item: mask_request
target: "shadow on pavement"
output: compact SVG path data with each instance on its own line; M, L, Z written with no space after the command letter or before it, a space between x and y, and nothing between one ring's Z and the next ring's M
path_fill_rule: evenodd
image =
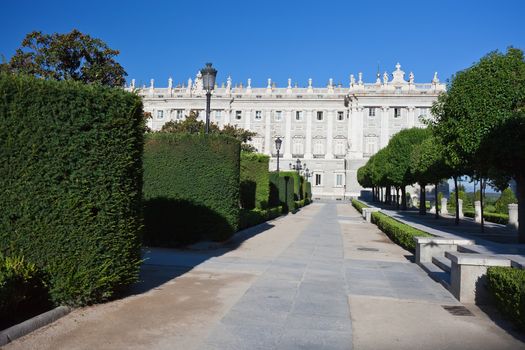
M142 247L144 261L140 268L139 281L131 286L123 295L126 296L140 294L156 288L169 281L191 270L200 264L212 258L220 256L241 246L247 240L272 228L274 225L266 222L238 232L230 239L224 243L210 242L202 242L177 249L149 247Z

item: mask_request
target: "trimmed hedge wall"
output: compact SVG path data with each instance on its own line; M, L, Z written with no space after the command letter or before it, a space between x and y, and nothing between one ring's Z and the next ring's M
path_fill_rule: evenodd
M295 209L294 192L294 178L286 176L281 176L281 174L273 171L270 175L270 206L273 207L281 205L283 208L283 212L286 213Z
M240 173L240 195L241 207L245 209L253 209L255 208L264 209L268 207L269 194L270 190L269 185L269 156L255 153L241 152Z
M486 221L504 225L508 224L509 216L508 214L484 212L483 216ZM475 218L475 212L473 211L464 211L464 216L472 218Z
M304 178L301 176L295 171L281 171L280 173L279 171L279 176L284 177L288 177L292 179L293 179L293 197L294 201L298 201L304 199L303 186Z
M311 183L307 181L305 181L304 184L304 193L305 199L307 199L310 203L312 200L312 194Z
M508 267L489 267L487 273L487 282L489 291L497 307L501 313L515 323L521 330L525 330L525 270Z
M35 264L46 276L51 298L55 304L83 305L108 299L120 288L136 280L140 263L140 234L142 230L142 159L144 124L141 99L137 96L119 89L67 81L58 82L28 77L0 74L0 189L2 205L0 212L0 252L6 255L24 256L27 262Z
M416 247L413 237L432 237L432 235L423 231L417 229L396 220L380 212L372 212L371 217L374 224L397 244L406 249L414 253Z
M238 229L239 217L239 197L240 145L239 141L224 135L153 133L146 136L144 160L145 234L144 240L147 245L162 246L175 246L181 243L187 243L205 239L220 241L226 240Z
M242 209L240 213L240 223L239 228L240 230L257 225L280 216L283 213L282 206L272 208L264 209L251 209L253 210Z
M361 202L357 200L352 198L351 203L353 207L361 213L363 208L368 208L368 206Z

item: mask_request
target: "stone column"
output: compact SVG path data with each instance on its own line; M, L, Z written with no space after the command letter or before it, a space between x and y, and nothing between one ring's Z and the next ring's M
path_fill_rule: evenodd
M327 147L326 152L325 159L332 159L334 158L333 153L333 131L334 111L332 110L326 112L327 118L327 130L326 134L327 142Z
M509 217L508 226L515 229L518 229L519 225L518 218L518 204L508 204Z
M271 155L271 145L272 147L271 141L272 143L271 136L271 112L272 111L268 110L265 113L265 126L264 133L265 137L264 144L264 154Z
M407 128L411 128L415 126L415 107L413 106L409 106L408 109L407 126Z
M464 218L463 209L463 201L462 199L458 199L459 214L459 218L461 219Z
M230 124L231 120L231 114L234 113L232 110L225 110L225 113L223 125Z
M283 158L286 159L290 159L292 158L291 149L291 124L293 111L289 110L285 113L285 144L285 148L283 154Z
M448 211L447 204L448 201L447 198L443 197L441 200L441 204L440 213L442 215L448 215Z
M387 146L389 139L389 107L385 106L382 107L381 120L381 125L380 144L380 148L383 148Z
M305 153L304 158L307 159L311 159L313 158L312 149L312 115L313 111L311 110L307 110L306 113L306 128Z
M480 201L476 201L474 202L475 206L475 222L481 223L481 203Z

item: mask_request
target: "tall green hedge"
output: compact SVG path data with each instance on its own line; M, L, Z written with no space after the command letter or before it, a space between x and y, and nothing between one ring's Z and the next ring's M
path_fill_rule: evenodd
M142 228L141 190L142 186L142 158L144 125L141 99L137 96L119 89L66 81L59 82L12 75L0 75L0 192L1 196L0 225L0 252L8 256L24 256L28 262L36 264L48 278L51 299L58 304L80 305L100 301L111 297L117 289L136 280L140 263L140 235Z
M220 241L228 238L237 231L239 219L239 197L240 143L236 139L221 135L153 133L146 137L144 156L145 238L146 245L169 246L205 239Z
M256 153L241 152L240 175L240 193L241 207L245 209L253 209L255 208L264 209L268 208L269 194L270 189L269 184L269 156Z
M283 207L283 212L287 212L295 209L294 192L294 181L293 177L282 175L282 173L272 172L270 175L270 204L272 207L282 205Z
M312 200L312 187L310 182L306 181L304 183L304 193L305 199L307 199L310 203Z
M282 171L278 173L282 177L288 177L292 179L293 179L293 196L295 201L298 201L304 199L303 194L303 185L304 177L300 176L298 172L294 171Z

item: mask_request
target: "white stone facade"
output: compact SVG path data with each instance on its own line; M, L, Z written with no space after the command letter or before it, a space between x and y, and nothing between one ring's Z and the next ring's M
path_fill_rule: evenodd
M246 84L233 85L230 76L225 84L214 89L211 102L211 121L220 125L230 124L257 132L251 143L261 153L272 155L270 169L276 170L275 138L279 137L283 140L281 149L280 170L288 170L290 162L294 164L297 158L310 170L312 187L314 197L342 198L359 195L361 188L357 182L356 171L375 153L387 144L391 136L403 128L422 127L421 118L430 117L430 108L440 92L445 91L445 85L440 83L436 73L430 84L415 84L412 72L407 80L403 79L405 74L398 63L391 77L385 72L381 79L378 73L376 83L364 83L360 72L357 80L351 74L349 86L334 85L332 78L325 87L313 87L311 78L306 87L299 87L289 79L287 87L279 88L269 79L266 87L260 88L252 87L250 78ZM193 110L199 111L199 118L204 119L206 99L199 73L194 81L175 87L170 77L167 88L156 88L152 79L149 87L136 88L133 80L127 89L136 91L143 99L145 111L151 112L153 118L149 120L149 127L157 131L169 120L181 120Z

